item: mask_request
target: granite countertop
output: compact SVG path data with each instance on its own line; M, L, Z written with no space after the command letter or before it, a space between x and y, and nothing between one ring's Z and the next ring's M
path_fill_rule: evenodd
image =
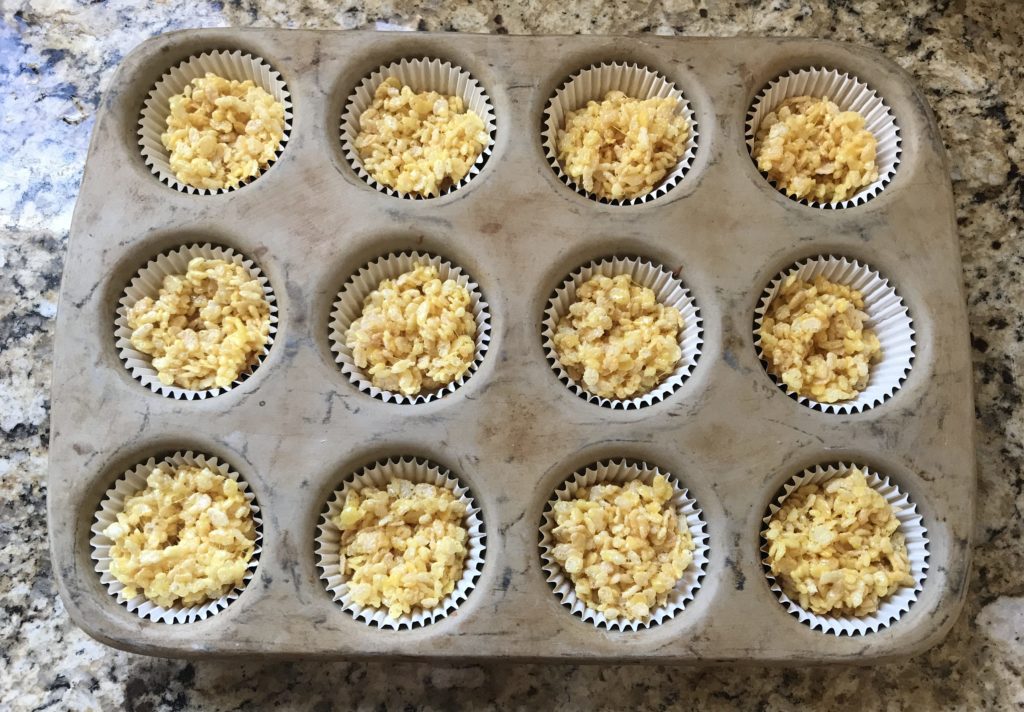
M679 0L658 5L646 2L432 2L400 3L357 0L341 5L317 0L237 0L80 3L69 0L6 0L0 30L0 157L0 432L0 709L234 709L267 706L321 710L349 706L417 709L558 707L621 708L692 706L729 709L846 708L965 708L1024 709L1024 360L1022 219L1024 214L1024 11L1016 2L961 0L907 3L728 0ZM51 579L45 514L50 349L64 249L97 103L120 58L148 36L184 27L223 25L468 31L522 34L559 32L706 35L758 34L824 37L873 45L913 74L932 102L951 161L971 326L977 413L979 490L974 566L966 609L945 642L908 662L860 668L785 669L722 667L708 670L645 666L477 665L193 662L145 658L115 651L92 640L70 623Z

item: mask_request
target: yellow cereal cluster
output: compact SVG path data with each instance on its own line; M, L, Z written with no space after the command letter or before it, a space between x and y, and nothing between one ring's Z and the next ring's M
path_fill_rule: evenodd
M416 92L393 77L388 77L377 87L372 104L360 115L360 131L354 143L364 168L375 180L400 192L425 196L437 196L444 188L465 178L489 140L483 120L474 112L465 108L462 98L458 96L446 96L433 91Z
M760 329L761 347L768 364L768 370L798 394L823 403L833 403L854 398L867 386L869 379L869 365L882 357L880 343L874 332L865 327L864 299L858 290L831 282L819 275L811 285L791 274L785 281L769 307Z
M840 112L837 105L828 99L801 96L785 100L779 107L765 116L756 135L754 155L759 169L790 196L824 202L843 201L878 179L876 160L877 140L865 127L865 118L856 111Z
M695 546L689 531L671 504L672 487L662 475L655 475L651 486L635 480L622 485L607 484L578 489L573 499L555 502L553 508L556 525L551 532L556 544L551 553L574 584L576 596L590 608L603 612L608 619L645 620L654 608L665 604L670 593L691 563Z
M414 268L395 279L385 279L365 299L361 316L352 323L345 334L346 344L352 351L355 364L366 372L375 386L384 390L412 395L437 389L461 377L472 364L475 354L476 325L468 289L452 279L441 280L436 266L418 262Z
M341 568L347 576L350 595L358 605L376 608L387 607L389 615L395 619L416 609L428 610L434 608L451 592L462 575L464 561L467 554L468 533L463 524L467 511L465 504L448 488L396 478L390 481L385 490L369 487L348 493L342 510L333 521L340 531Z
M132 599L141 592L148 600L164 608L198 605L217 598L242 585L247 566L254 553L255 527L250 508L236 481L204 467L162 463L148 475L145 488L125 500L124 509L103 533L113 541L110 551L110 573L125 586L124 595Z
M770 521L766 535L769 546L768 563L786 595L806 610L818 615L863 616L876 612L883 601L901 587L914 585L906 545L893 509L883 496L869 486L862 470L854 468L847 475L833 479L824 484L805 484L790 494Z
M686 118L678 113L679 99L670 98L634 99L619 91L609 91L602 101L589 101L585 107L567 114L564 127L558 133L557 143L558 159L568 177L589 192L606 199L630 199L650 192L672 171L685 151L690 129Z
M228 386L256 361L268 339L270 308L261 285L244 266L224 260L197 257L190 260L186 274L165 276L157 298L143 297L126 312L127 324L132 329L131 342L133 348L152 357L152 364L162 384L197 390Z
M584 388L595 395L612 399L626 399L649 392L667 375L674 370L681 357L678 335L683 326L683 319L678 309L658 303L652 290L635 283L628 274L612 277L596 276L581 284L576 292L576 300L558 323L552 339L561 364L571 377Z
M228 80L207 71L205 77L193 79L181 93L170 97L169 102L171 112L167 119L167 128L161 137L163 145L170 153L169 165L179 181L194 187L210 189L231 188L256 175L274 159L284 134L284 106L251 80Z

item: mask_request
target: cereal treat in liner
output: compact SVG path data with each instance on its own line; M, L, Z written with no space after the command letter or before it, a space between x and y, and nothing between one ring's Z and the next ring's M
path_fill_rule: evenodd
M602 101L589 101L585 107L568 113L557 137L558 159L568 177L589 192L606 199L630 199L649 193L673 170L685 152L690 130L687 118L679 113L679 100L671 97L641 100L629 97L620 91L609 91Z
M556 525L551 531L555 544L551 554L573 583L577 598L590 608L601 612L609 619L643 620L650 616L652 610L666 603L669 593L676 585L692 562L695 546L690 533L671 504L673 489L664 476L658 474L650 485L634 480L624 484L599 484L581 488L570 499L554 502L553 512Z
M209 72L203 77L193 79L181 93L169 98L171 114L167 117L167 127L160 139L170 154L168 163L178 180L195 188L213 189L232 188L255 176L273 160L283 138L285 121L283 104L251 80L229 80Z
M469 534L463 523L467 513L466 505L449 488L397 478L390 481L384 490L372 486L349 491L342 509L333 521L340 531L341 569L348 578L349 595L356 604L376 608L386 608L393 619L418 609L427 610L437 607L445 597L453 591L463 572Z
M156 299L144 297L127 310L126 320L132 331L130 341L133 348L152 357L152 364L162 384L194 390L228 387L245 371L254 365L269 337L270 308L259 280L254 278L246 267L226 260L196 257L190 260L185 275L166 275Z
M345 334L346 346L351 349L355 364L367 374L375 387L411 396L426 391L433 391L461 377L473 363L475 356L476 323L469 290L453 279L441 280L436 266L422 262L394 279L385 279L366 297L360 317L352 322Z
M417 92L390 76L377 87L372 104L361 114L355 147L364 168L373 179L400 192L423 196L437 196L445 188L464 179L490 139L481 116L465 107L463 99L458 96L446 96L433 91Z
M151 602L165 608L199 605L218 598L242 586L248 565L254 553L255 525L250 507L237 482L204 466L162 464L149 472L145 489L125 499L123 509L102 534L111 539L109 572L124 585L123 596L129 600L140 593Z
M817 615L866 616L876 612L883 601L901 587L913 585L907 548L892 506L882 495L870 487L862 471L854 467L847 475L819 484L804 484L790 494L771 518L765 536L768 543L767 563L786 595L803 608Z
M768 363L768 370L799 395L824 403L833 403L856 398L868 384L871 364L881 359L881 346L876 334L865 326L868 318L864 311L863 295L857 290L834 283L819 275L810 284L791 274L783 283L768 309L760 328L761 348Z
M678 309L658 303L654 291L635 283L628 274L611 277L599 275L584 282L576 289L576 300L556 326L553 343L561 365L578 384L590 393L610 399L626 399L649 392L674 370L682 355L677 336L683 327L683 319Z
M788 99L765 116L756 135L753 151L759 170L766 173L769 179L791 196L828 203L846 200L878 179L878 168L876 164L877 140L865 126L865 118L856 111L840 112L837 105L827 98L819 99L807 95Z

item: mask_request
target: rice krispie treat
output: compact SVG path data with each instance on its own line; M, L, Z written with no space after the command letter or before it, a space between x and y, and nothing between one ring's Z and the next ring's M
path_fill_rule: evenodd
M452 592L462 575L469 536L464 524L467 506L448 488L427 483L415 483L398 478L390 481L385 490L370 486L348 492L343 508L333 521L341 533L340 548L342 570L348 579L349 594L356 604L377 608L386 607L391 618L397 618L416 609L427 610L437 607L446 596Z
M194 606L216 599L243 585L244 576L254 552L255 526L250 507L237 482L206 467L160 463L148 475L145 488L125 500L123 509L102 533L111 539L109 572L125 586L123 593L129 600L141 593L150 601L165 608Z
M197 257L190 260L185 275L166 275L156 299L144 297L127 310L126 321L132 332L130 341L133 348L152 357L152 364L162 384L194 390L228 387L244 372L255 364L269 337L270 309L261 284L244 266L226 260Z
M610 399L628 399L648 392L674 370L682 355L677 335L683 328L683 319L678 309L658 303L654 291L635 283L628 274L611 277L598 275L581 284L576 291L576 300L556 326L553 343L561 365L578 384L590 393Z
M231 188L256 175L273 160L284 135L284 105L251 80L228 80L207 71L206 76L193 79L181 93L169 98L170 111L161 140L168 152L171 170L182 183L198 188L212 189Z
M869 486L863 472L855 467L848 474L821 484L804 484L790 494L771 518L765 535L769 546L767 560L773 574L787 596L806 610L818 615L863 616L874 613L885 599L901 587L914 585L905 540L892 507L884 497Z
M865 312L863 296L858 290L831 282L819 274L810 284L791 275L784 282L768 308L760 329L761 347L769 371L796 393L822 403L833 403L855 398L868 386L871 364L881 359L881 346L876 334L866 326L868 318Z
M412 395L435 390L461 377L472 364L475 356L476 325L469 290L452 279L441 280L436 266L422 262L394 279L385 279L366 297L360 317L352 322L345 334L345 344L351 349L355 365L363 370L375 386L384 390Z
M801 96L788 99L764 117L757 132L753 148L754 156L759 169L774 183L791 196L825 203L845 200L878 179L878 168L876 164L877 139L865 126L865 118L856 111L840 112L838 106L829 99Z
M426 196L437 196L445 188L464 179L490 139L481 116L465 107L463 99L458 96L447 96L433 91L417 92L390 76L377 87L372 104L361 114L355 146L364 169L378 182L400 192Z
M580 488L571 499L554 502L553 512L556 525L551 532L555 542L552 555L573 583L576 595L588 607L603 612L608 619L645 620L654 609L665 604L669 595L693 560L695 545L688 529L671 504L673 489L664 476L656 474L650 486L634 479L624 485L601 484Z
M585 107L568 113L565 118L565 125L559 130L556 143L559 162L568 177L589 192L606 199L630 199L649 193L672 171L685 151L690 130L686 117L678 113L680 101L673 98L654 98L642 100L629 97L620 91L609 91L602 101L589 101Z

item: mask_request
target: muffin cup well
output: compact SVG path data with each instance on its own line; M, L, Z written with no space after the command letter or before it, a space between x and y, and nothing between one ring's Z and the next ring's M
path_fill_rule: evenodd
M648 406L663 400L679 388L692 373L700 356L703 339L702 321L698 306L689 291L673 273L645 259L628 257L614 257L592 262L575 270L553 293L545 309L541 336L547 360L560 380L575 394L593 403L612 409L634 409ZM554 336L559 322L576 300L576 291L583 283L596 276L614 277L623 274L629 274L635 283L653 290L660 304L677 308L683 319L683 327L677 336L682 353L675 369L650 391L628 399L609 399L592 393L570 376L561 363L554 342Z
M160 460L152 457L128 470L107 490L93 519L90 543L95 569L111 596L141 618L168 624L182 624L203 620L220 612L237 599L249 583L257 568L262 547L263 530L260 508L246 482L225 462L190 450L177 452ZM246 570L242 585L216 599L190 607L178 606L167 608L152 603L142 593L130 599L123 594L125 586L109 572L110 552L113 541L102 532L117 520L117 515L123 511L127 499L145 489L147 477L158 465L166 463L176 467L187 466L207 467L217 474L235 480L249 505L255 528L254 551Z
M412 59L403 59L380 67L362 80L348 97L341 119L340 134L343 151L347 161L359 177L376 190L392 196L408 199L426 199L444 196L463 187L482 170L493 151L496 123L494 108L485 90L469 72L447 61L424 57ZM375 92L380 84L390 77L396 77L401 83L417 92L435 91L444 95L461 97L467 111L472 111L482 118L489 139L466 176L459 181L451 183L436 196L425 196L413 193L405 193L380 183L366 171L355 145L361 127L361 116L373 102Z
M783 487L783 493L772 501L763 520L763 527L760 534L762 561L771 589L784 607L802 622L814 629L835 635L855 635L875 632L891 625L908 611L922 589L929 566L928 537L915 504L890 480L861 465L839 463L834 465L815 466L790 479ZM848 474L854 468L862 469L870 487L882 495L893 508L906 542L913 586L904 586L885 599L875 613L861 617L848 616L844 617L818 615L806 610L786 595L772 573L767 560L769 547L766 536L769 523L787 497L804 484L820 484Z
M478 370L489 347L491 336L490 309L480 292L478 285L458 267L438 256L416 251L405 251L386 255L364 266L346 282L334 302L329 329L331 349L342 371L360 391L386 402L401 404L415 404L429 402L450 394L460 387ZM421 262L435 266L442 281L452 279L468 290L476 325L474 361L458 379L432 391L409 396L402 393L384 390L374 386L365 373L355 364L351 350L346 344L346 333L351 324L362 315L365 299L386 279L395 279Z
M695 115L682 91L660 74L645 67L634 64L600 63L580 70L568 78L555 92L545 107L542 126L542 142L547 160L559 179L578 193L598 202L617 206L643 204L661 197L678 184L690 168L696 152L699 134ZM557 144L559 131L563 131L567 114L584 107L591 101L601 101L609 91L622 91L626 96L637 99L672 98L679 102L678 113L686 118L690 130L684 151L675 167L648 193L633 198L615 199L602 197L587 191L565 173L559 160Z
M486 537L481 509L477 505L470 490L451 472L427 460L411 457L401 457L382 460L362 468L347 478L331 496L322 512L317 530L316 543L317 563L327 590L346 611L369 626L396 630L413 628L433 623L448 616L466 600L481 575L486 551ZM416 483L428 483L451 490L467 508L464 524L469 536L462 575L451 592L434 608L425 610L418 608L396 619L391 616L386 607L376 608L362 606L351 599L346 575L342 568L340 558L340 532L333 521L343 509L346 497L351 490L358 492L370 485L382 490L393 479L403 479Z
M839 201L821 202L789 196L794 201L816 208L846 208L862 204L875 197L890 183L900 162L901 152L900 130L891 109L877 93L856 77L833 69L808 68L787 73L770 82L757 96L747 114L745 139L756 168L754 152L755 137L765 116L773 111L787 99L800 96L828 97L843 111L856 111L866 119L865 128L873 134L877 142L876 163L878 170L878 179L849 198ZM785 195L784 189L768 181Z
M573 474L555 490L542 516L540 532L540 547L543 570L547 573L547 580L562 603L573 613L597 627L618 631L646 629L672 618L684 609L687 603L693 599L702 582L708 564L709 540L701 510L673 475L649 464L621 459L613 459L597 462ZM673 488L672 507L676 510L679 522L684 523L691 535L694 546L692 561L669 595L665 604L654 608L646 619L634 620L623 618L607 619L603 613L589 607L577 597L573 582L554 558L553 551L556 544L552 531L556 525L553 509L555 502L574 499L580 488L601 484L625 484L635 479L650 485L657 474L662 474Z
M208 195L230 192L250 183L268 170L282 153L290 135L293 115L289 91L280 74L260 57L238 51L223 51L217 50L194 55L167 71L149 93L140 115L137 132L142 155L146 164L162 183L187 194ZM169 164L169 153L162 143L161 136L167 129L167 119L170 114L170 97L181 93L193 79L204 77L208 71L226 79L240 81L251 80L284 106L284 129L275 157L255 175L233 187L216 189L198 188L184 183L177 178Z
M827 413L857 413L879 405L890 398L899 390L906 379L913 364L915 344L913 322L907 308L893 286L874 269L857 261L828 255L805 259L788 268L773 279L763 293L755 312L754 331L754 343L757 356L767 371L768 361L762 350L760 333L763 320L771 303L786 279L792 275L809 282L820 275L832 282L859 290L864 298L864 311L868 317L865 327L874 331L881 344L881 360L870 365L868 386L855 398L835 403L823 403L796 393L768 370L768 375L788 395L802 404Z
M239 385L252 375L266 357L274 341L277 328L277 311L276 298L267 278L256 264L230 248L205 243L185 245L160 254L142 267L125 290L120 300L114 324L116 345L121 359L133 377L151 390L164 396L184 400L201 399L224 393ZM197 257L222 260L243 266L262 286L265 298L270 308L268 337L259 356L228 388L216 387L203 390L192 390L175 386L167 386L160 382L156 369L152 365L152 357L134 349L131 343L132 330L127 321L128 310L140 299L146 297L157 298L164 279L167 275L185 275L189 261Z

